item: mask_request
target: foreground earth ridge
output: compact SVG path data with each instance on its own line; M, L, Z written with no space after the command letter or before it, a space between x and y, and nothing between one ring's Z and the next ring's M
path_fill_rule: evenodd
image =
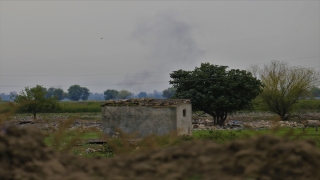
M60 154L44 144L42 134L38 129L32 128L20 128L16 126L10 126L0 132L0 178L6 180L18 180L22 179L31 180L40 180L44 179L53 180L69 179L92 180L108 179L112 180L143 179L177 179L181 180L196 179L208 180L213 179L233 179L237 180L248 179L263 179L267 180L280 179L286 180L297 179L320 179L320 174L318 168L320 165L320 152L312 141L298 140L294 140L283 137L277 137L270 135L262 135L248 139L236 140L223 145L210 141L193 141L184 143L180 145L127 155L122 155L111 158L88 158L61 153Z

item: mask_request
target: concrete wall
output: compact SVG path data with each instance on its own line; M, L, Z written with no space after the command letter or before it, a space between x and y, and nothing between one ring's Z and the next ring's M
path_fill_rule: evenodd
M191 134L192 130L191 117L191 104L181 104L183 105L167 106L154 107L146 106L106 106L102 107L102 118L103 132L111 136L113 135L116 128L120 128L123 132L128 133L132 133L136 132L139 133L138 137L143 137L147 135L153 134L162 135L178 130L178 134ZM185 115L184 117L183 110L185 110Z
M179 104L181 105L177 106L176 111L177 127L179 135L185 134L192 135L192 111L191 104Z

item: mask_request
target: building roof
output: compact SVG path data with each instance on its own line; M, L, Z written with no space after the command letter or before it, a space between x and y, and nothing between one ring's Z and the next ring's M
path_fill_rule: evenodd
M188 99L158 99L146 98L143 98L139 99L133 99L115 100L109 100L102 104L101 103L101 107L108 106L152 106L172 106L182 104L190 104L190 100Z

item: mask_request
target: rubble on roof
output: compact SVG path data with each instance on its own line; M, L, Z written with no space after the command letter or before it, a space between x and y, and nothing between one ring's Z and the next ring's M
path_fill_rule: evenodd
M169 106L183 104L190 104L190 100L188 99L158 99L146 98L142 98L140 99L132 99L114 100L109 100L102 104L101 103L101 107L108 106Z

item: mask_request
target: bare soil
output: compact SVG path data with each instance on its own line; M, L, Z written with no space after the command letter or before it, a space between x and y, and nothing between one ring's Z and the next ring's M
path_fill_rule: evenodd
M293 140L266 135L244 140L239 140L222 145L216 143L211 141L193 141L172 147L160 149L128 155L123 155L112 158L87 158L59 153L46 146L43 141L43 136L40 131L34 128L19 128L15 126L6 127L1 129L0 138L0 179L3 180L66 180L70 179L83 180L107 179L114 180L124 180L177 179L181 180L242 179L249 180L254 179L269 180L280 179L284 180L301 179L320 179L320 172L318 169L320 166L320 152L311 141Z

